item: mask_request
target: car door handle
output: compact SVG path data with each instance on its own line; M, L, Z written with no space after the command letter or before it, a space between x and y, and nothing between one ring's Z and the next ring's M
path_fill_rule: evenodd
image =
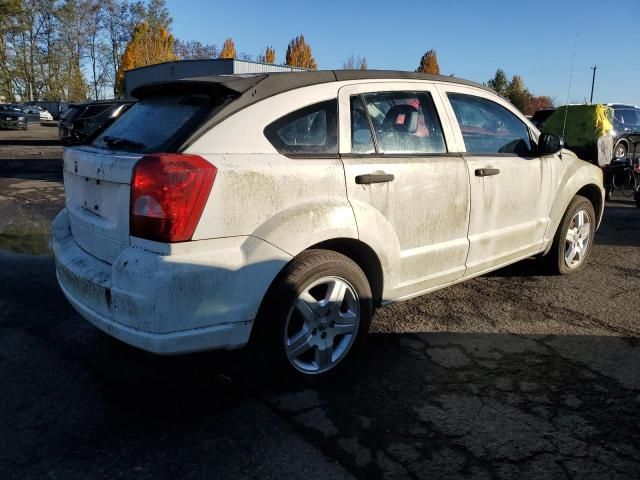
M500 169L490 168L483 168L479 169L475 169L475 175L479 177L481 177L497 175L500 173Z
M394 175L383 172L376 172L374 173L355 176L355 180L356 184L365 184L382 183L389 182L394 180Z

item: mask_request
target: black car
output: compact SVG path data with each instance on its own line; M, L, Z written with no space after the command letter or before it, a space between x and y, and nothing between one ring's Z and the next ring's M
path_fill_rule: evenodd
M78 145L90 143L96 137L117 118L132 106L135 102L131 101L115 100L108 100L104 101L99 101L69 105L66 111L62 114L59 124L59 138L63 145Z
M629 157L640 158L640 145L633 142L640 133L640 108L634 105L618 104L608 104L614 111L614 115L613 124L615 132L614 147L614 158L619 159Z
M542 131L544 123L556 110L556 108L545 108L536 111L531 118L532 123L540 130Z
M27 130L27 120L26 115L22 109L18 106L10 104L0 104L0 129L18 129Z

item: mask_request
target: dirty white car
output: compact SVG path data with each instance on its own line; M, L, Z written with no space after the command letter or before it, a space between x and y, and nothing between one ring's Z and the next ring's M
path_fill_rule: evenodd
M324 375L343 369L364 342L375 307L407 299L489 272L527 257L538 256L556 273L571 273L584 268L603 209L602 171L563 149L559 136L543 135L512 105L481 85L453 78L398 72L320 71L314 72L197 78L144 86L133 93L141 100L89 145L64 150L65 209L55 219L53 244L60 286L72 305L94 325L120 340L150 352L175 354L213 349L234 349L250 344L270 361L263 364L301 376Z

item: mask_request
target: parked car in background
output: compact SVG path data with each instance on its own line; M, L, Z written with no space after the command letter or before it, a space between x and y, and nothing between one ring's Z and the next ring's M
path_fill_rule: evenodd
M563 149L558 135L541 133L509 102L483 86L455 78L404 72L356 71L317 71L249 76L214 76L142 86L132 93L141 100L89 144L64 149L65 208L55 219L53 246L59 283L68 300L85 318L110 335L145 350L165 355L216 349L234 349L250 344L257 356L253 366L300 377L324 376L343 369L363 346L375 307L419 296L536 255L556 274L575 273L585 266L605 206L601 170Z
M531 119L532 123L541 131L542 131L544 123L555 111L555 108L545 108L536 111L533 115Z
M613 123L615 132L614 147L614 158L619 159L631 156L635 158L640 158L640 145L636 146L634 151L634 144L632 135L636 136L640 134L640 108L634 105L611 103L607 105L614 110L614 114Z
M59 138L63 145L80 145L89 143L99 134L121 115L131 107L135 102L131 101L111 100L74 104L70 104L62 115L59 121Z
M38 115L41 122L53 121L53 117L50 112L43 108L37 105L23 105L22 107L25 113L29 114Z
M25 130L28 128L26 116L25 112L18 106L10 104L0 104L0 129L21 129Z

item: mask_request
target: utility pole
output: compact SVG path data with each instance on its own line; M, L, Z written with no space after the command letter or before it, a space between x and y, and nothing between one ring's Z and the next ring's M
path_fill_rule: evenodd
M592 82L590 100L590 104L592 104L593 100L594 87L595 81L595 77L597 68L597 64L590 68L593 70Z

